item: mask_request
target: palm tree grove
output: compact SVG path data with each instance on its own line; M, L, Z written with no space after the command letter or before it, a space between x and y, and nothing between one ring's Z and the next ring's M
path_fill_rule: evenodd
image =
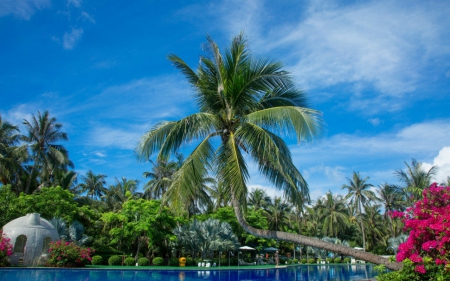
M292 143L300 144L318 139L326 132L321 112L309 107L306 93L300 90L290 74L280 62L254 56L250 50L245 35L241 32L224 51L208 36L204 52L194 69L178 56L172 53L167 58L184 77L193 92L196 112L174 121L161 120L150 127L135 143L135 157L147 168L140 179L130 179L117 175L105 175L89 169L85 174L77 173L65 144L70 140L63 124L48 111L31 112L22 124L13 124L0 116L0 227L17 218L30 213L38 213L53 224L65 240L95 250L96 264L134 264L147 259L149 264L178 266L180 257L186 257L188 267L207 259L221 265L236 265L242 261L250 263L266 248L273 247L279 249L282 264L314 263L324 260L343 263L353 259L369 262L394 270L402 269L402 264L386 257L395 255L409 234L401 218L389 215L395 212L403 212L423 198L423 193L432 183L437 167L426 168L414 159L399 159L398 170L393 171L399 182L372 185L370 177L355 170L344 182L335 182L341 193L328 192L318 198L310 198L311 187L294 162L289 148ZM277 191L277 196L270 197L265 189L249 187L253 168ZM257 250L239 253L239 246L251 246ZM439 185L450 185L450 177Z

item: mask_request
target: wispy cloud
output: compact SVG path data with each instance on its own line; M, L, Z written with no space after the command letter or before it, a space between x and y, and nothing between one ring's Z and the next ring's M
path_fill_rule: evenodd
M96 22L93 16L84 11L82 11L81 14L81 19L88 21L95 24Z
M73 6L77 8L80 8L82 3L82 1L80 0L67 0L67 5L70 6L72 5Z
M433 177L434 181L435 181L439 184L447 180L448 179L446 178L450 176L450 146L445 146L447 147L444 147L440 150L438 155L433 159L433 163L430 163L426 162L422 163L423 167L425 170L429 170L432 166L436 166L437 170L435 176Z
M5 15L12 14L20 19L29 20L33 14L37 11L42 9L49 8L51 4L51 0L2 0L0 3L0 17Z
M448 69L441 65L436 65L436 61L448 60L450 56L449 18L450 6L444 1L428 2L425 10L422 1L397 2L384 0L350 4L336 1L326 2L311 1L308 8L283 9L283 14L268 1L240 1L239 3L227 1L210 13L220 17L216 27L224 29L225 33L235 35L244 29L249 36L252 49L259 52L264 51L273 55L278 53L287 64L300 86L309 90L325 90L335 86L346 86L339 91L329 92L335 96L347 96L345 107L352 110L373 114L384 111L398 111L405 103L424 98L420 91L412 95L428 77L429 72L444 76ZM246 17L239 13L234 13L234 9L245 11Z
M72 28L70 32L65 32L62 39L62 44L64 49L68 50L72 50L75 46L81 39L81 37L83 33L83 29L81 28Z

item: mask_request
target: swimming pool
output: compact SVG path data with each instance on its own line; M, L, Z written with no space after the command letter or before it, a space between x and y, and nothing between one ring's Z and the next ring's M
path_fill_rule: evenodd
M192 281L196 280L213 281L271 281L275 280L280 281L320 281L325 280L342 281L357 280L373 278L376 274L372 265L335 265L327 266L302 266L273 269L218 270L192 270L180 271L158 270L108 270L86 269L55 269L49 268L29 269L25 268L15 269L10 268L4 269L0 269L0 281L14 280L21 281L35 280L44 281L116 281L120 280L131 281L147 281L151 280L172 281Z

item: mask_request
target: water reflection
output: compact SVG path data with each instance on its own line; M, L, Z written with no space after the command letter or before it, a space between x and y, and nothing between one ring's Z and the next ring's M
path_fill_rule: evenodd
M46 281L50 280L55 281L115 281L119 280L130 281L191 281L195 280L216 281L294 281L320 281L325 280L343 281L367 279L375 277L376 273L371 265L359 265L339 265L301 266L284 268L272 269L232 270L208 270L164 271L128 270L93 270L53 269L0 269L0 281L12 280L23 281L34 280L41 281Z

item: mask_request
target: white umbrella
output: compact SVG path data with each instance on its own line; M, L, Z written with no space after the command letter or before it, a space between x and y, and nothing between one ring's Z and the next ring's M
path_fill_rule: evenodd
M278 251L279 249L272 247L267 247L269 248L265 248L264 251L270 252L271 251Z
M243 246L238 249L243 250L257 250L253 248L248 246Z

